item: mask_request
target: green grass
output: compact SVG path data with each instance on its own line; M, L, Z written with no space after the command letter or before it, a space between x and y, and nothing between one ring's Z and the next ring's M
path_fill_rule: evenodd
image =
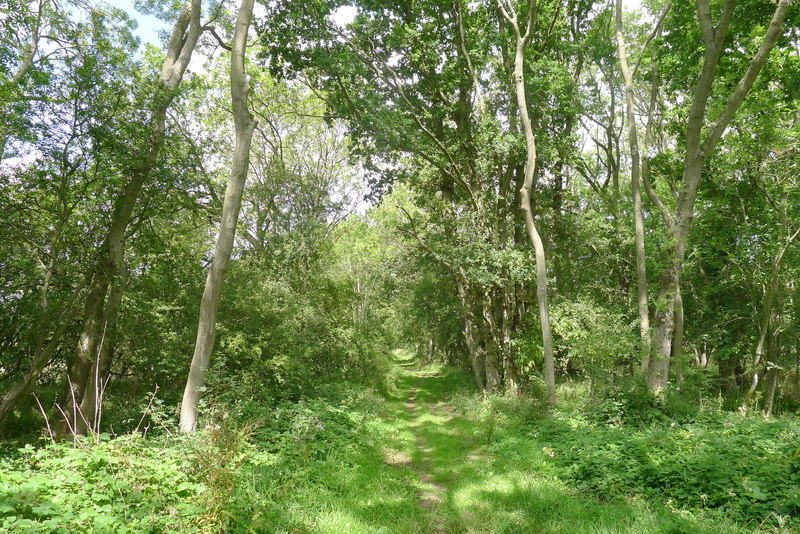
M476 533L526 532L535 533L741 533L758 531L757 525L742 525L713 514L707 517L696 510L681 510L638 495L603 499L592 493L583 493L558 477L553 449L532 437L528 427L518 425L508 413L516 405L514 400L497 399L485 403L470 389L468 376L435 366L417 368L407 355L399 354L396 362L406 370L396 378L396 394L387 398L365 432L373 441L354 456L346 456L353 468L343 470L338 462L314 464L288 492L282 520L300 532L398 533L431 532Z
M501 397L481 398L465 373L433 365L419 367L407 353L397 352L392 382L382 395L344 387L335 396L262 409L258 428L246 428L241 424L254 416L235 415L191 440L179 440L163 448L163 438L118 437L82 448L59 445L0 458L0 523L7 532L117 532L135 517L137 527L128 532L409 533L520 533L611 534L793 532L774 518L761 521L729 519L724 510L679 503L673 498L627 483L623 473L635 478L624 444L634 439L653 447L671 434L675 443L687 428L670 429L669 425L649 429L617 428L588 424L574 414L557 412L544 416L535 402ZM587 466L597 470L587 485L584 470Z

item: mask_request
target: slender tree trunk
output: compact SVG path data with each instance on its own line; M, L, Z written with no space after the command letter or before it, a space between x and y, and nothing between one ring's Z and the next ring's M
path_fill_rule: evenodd
M795 233L791 235L773 260L770 277L766 287L762 307L762 316L759 331L759 338L756 346L752 365L751 384L745 395L740 411L745 414L749 411L752 400L759 383L759 371L766 341L771 327L773 302L774 298L779 282L781 265L786 252L793 241L797 239L800 234L800 228Z
M142 187L158 161L164 142L167 111L175 97L198 40L203 30L200 21L201 0L186 0L172 33L158 82L159 86L152 104L152 114L146 135L145 152L137 162L131 166L128 179L115 203L111 221L97 260L92 269L92 279L84 310L84 318L76 354L67 376L70 390L67 395L68 408L63 411L73 420L67 422L71 428L80 430L84 425L81 417L76 415L85 395L104 329L104 318L117 313L111 301L116 297L109 287L118 287L119 292L124 290L121 279L124 266L125 236Z
M679 287L676 295L675 316L675 331L672 350L672 358L676 363L676 382L679 384L685 382L685 364L683 356L684 326L684 313L682 297Z
M235 146L230 179L227 186L224 201L221 225L212 262L201 301L199 324L195 349L181 406L180 429L184 432L195 431L197 423L197 407L214 344L217 308L221 295L222 287L230 262L241 203L249 165L250 148L253 132L257 124L248 107L248 83L245 68L245 55L247 38L255 0L242 0L236 22L231 55L231 95L235 129Z
M514 63L514 83L516 98L526 142L527 154L523 186L520 190L520 201L529 238L534 248L537 272L536 283L536 294L539 312L543 344L545 371L545 378L548 388L548 401L550 405L555 404L555 379L553 345L548 304L547 271L544 245L535 223L531 203L532 191L536 169L537 149L531 121L527 106L524 76L524 53L531 38L536 15L536 0L530 1L528 10L525 33L522 35L516 12L512 4L506 5L503 0L497 0L501 12L511 26L516 40Z
M531 195L533 184L533 176L536 163L536 146L526 106L524 90L524 81L522 72L523 48L518 47L515 71L518 100L518 105L522 111L528 154L525 172L525 181L521 192L521 207L524 213L525 223L529 238L534 248L537 272L536 281L536 296L538 305L543 344L545 371L545 378L548 388L548 400L551 405L555 403L555 381L553 347L548 302L548 289L546 259L544 245L535 223L531 207Z
M650 326L648 306L646 260L644 238L644 223L640 185L641 170L640 163L641 158L639 148L634 104L633 87L633 77L628 62L626 48L622 28L622 0L616 0L616 36L620 66L624 79L629 142L631 155L631 185L634 208L635 234L635 248L637 279L637 290L640 330L641 372L647 372L650 356Z
M772 366L768 370L766 379L768 384L768 390L765 403L764 417L768 418L772 416L777 389L780 368Z

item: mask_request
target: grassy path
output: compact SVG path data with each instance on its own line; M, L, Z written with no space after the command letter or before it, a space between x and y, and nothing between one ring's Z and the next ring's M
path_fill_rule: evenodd
M328 471L317 473L328 493L320 493L320 485L287 496L298 513L291 513L297 526L281 532L408 534L449 533L645 534L738 533L749 532L729 523L710 526L694 518L671 512L666 505L654 506L638 500L604 501L571 488L552 475L548 465L552 460L548 447L510 425L500 414L481 412L484 403L477 399L466 376L436 367L419 367L415 361L399 353L395 362L403 368L396 381L396 391L382 402L369 426L373 441L368 451L353 459L350 470L324 463Z
M499 397L484 398L477 393L469 376L451 368L420 365L403 352L396 353L394 366L375 386L332 384L329 393L256 412L264 423L246 439L236 425L212 433L216 440L181 441L125 436L88 446L54 445L41 449L24 449L0 464L0 532L201 532L300 534L481 534L486 533L577 534L796 534L798 523L765 514L737 525L727 515L735 507L680 507L670 500L669 490L700 493L704 478L725 464L715 454L720 447L733 462L776 442L774 451L793 451L793 425L772 427L778 438L750 447L754 427L763 433L764 423L706 429L694 424L674 431L664 425L647 430L592 425L569 408L569 400L545 417L530 399ZM667 483L638 487L619 483L624 474L655 467L658 461L666 462ZM750 434L734 440L730 433L751 428ZM612 488L613 496L600 495L601 488ZM677 451L677 458L670 458L665 451ZM201 454L206 468L197 469Z

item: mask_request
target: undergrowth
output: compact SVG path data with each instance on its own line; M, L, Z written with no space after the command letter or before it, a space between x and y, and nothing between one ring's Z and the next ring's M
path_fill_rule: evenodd
M208 406L202 430L190 437L177 436L168 423L154 424L149 434L93 435L77 442L33 444L0 455L0 532L164 533L169 532L382 533L464 532L673 533L788 533L800 531L800 424L791 419L744 418L707 405L690 413L682 410L680 399L654 399L582 382L561 385L557 407L547 408L545 396L532 391L527 397L482 395L474 390L467 374L433 365L421 368L403 359L375 389L341 382L316 389L315 397L269 404L229 400ZM442 487L442 504L427 510L420 500L422 470ZM401 461L387 461L387 449ZM406 406L413 395L416 408Z

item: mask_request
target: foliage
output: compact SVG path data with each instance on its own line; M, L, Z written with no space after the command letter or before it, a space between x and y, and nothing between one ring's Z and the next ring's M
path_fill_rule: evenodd
M70 443L45 445L39 449L29 445L16 455L2 458L0 526L7 531L48 532L162 532L192 528L203 515L203 509L194 497L204 491L202 481L191 474L191 462L185 451L186 442L180 441L164 442L168 438L145 440L135 435L111 439L106 435L82 439L78 446Z
M609 499L637 493L651 500L665 501L675 507L705 510L741 521L798 527L797 517L800 512L797 436L800 430L794 421L763 422L756 419L741 419L733 415L723 415L715 412L690 423L664 422L640 429L600 426L578 432L566 422L557 420L544 422L533 434L553 449L556 472L577 488Z

